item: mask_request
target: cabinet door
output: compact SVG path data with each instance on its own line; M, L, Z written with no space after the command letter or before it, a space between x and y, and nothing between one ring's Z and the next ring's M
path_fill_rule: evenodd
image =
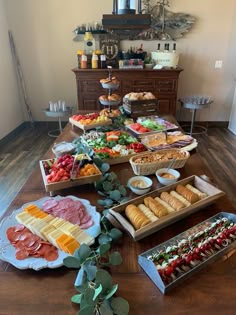
M160 114L171 114L175 116L176 113L175 112L176 104L175 106L176 101L175 97L164 98L160 97L160 98L158 97L159 106L159 110Z

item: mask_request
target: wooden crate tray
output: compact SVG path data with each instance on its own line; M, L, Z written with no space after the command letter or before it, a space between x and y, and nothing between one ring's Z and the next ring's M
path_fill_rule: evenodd
M113 207L109 211L110 215L127 231L134 240L139 240L167 226L188 216L204 207L205 207L212 203L217 199L224 195L225 193L206 181L197 176L194 175L179 181L173 184L151 192L147 194L133 199L118 206ZM149 196L153 197L158 197L164 191L170 192L170 191L175 189L178 184L186 185L187 184L191 184L202 192L206 193L207 197L195 203L190 206L187 206L181 210L170 213L165 216L160 218L156 221L148 224L136 231L132 224L128 220L125 215L125 208L130 204L138 205L142 203L145 197Z
M109 119L106 121L100 123L84 125L77 121L72 119L73 118L69 118L69 122L72 124L72 128L74 128L74 126L75 126L83 130L84 131L91 130L89 129L94 129L94 128L103 126L110 125L112 124L112 120L110 119Z
M130 117L134 117L134 118L143 116L156 115L159 113L159 104L157 99L143 100L141 100L133 101L125 99L123 105L124 110L132 116Z
M45 188L46 192L50 192L50 195L54 195L54 191L56 191L81 185L89 184L99 180L102 178L102 174L98 168L96 167L98 169L99 173L94 175L86 176L81 176L80 178L72 179L64 181L49 183L48 183L43 163L46 160L40 160L39 162L42 175Z

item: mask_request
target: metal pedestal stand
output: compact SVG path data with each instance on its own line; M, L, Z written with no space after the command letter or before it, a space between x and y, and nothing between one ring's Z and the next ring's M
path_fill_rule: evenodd
M205 133L207 130L207 128L203 126L199 125L195 125L195 123L196 111L199 109L203 109L208 107L213 101L203 104L186 103L181 100L180 101L181 105L185 108L193 110L192 111L191 125L183 125L182 128L190 128L190 131L186 132L186 133L190 135L190 136ZM194 128L196 128L200 130L201 131L194 131Z
M51 111L47 108L48 109L44 109L45 115L48 117L58 118L59 129L50 130L48 133L49 136L51 137L55 137L55 138L59 136L62 131L62 127L61 120L62 117L65 117L72 114L72 107L66 107L66 110L64 111Z

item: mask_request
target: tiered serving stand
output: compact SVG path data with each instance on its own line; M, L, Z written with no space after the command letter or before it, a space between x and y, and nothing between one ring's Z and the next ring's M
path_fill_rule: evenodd
M103 100L99 99L100 103L104 106L107 106L110 112L112 106L116 106L120 104L121 100L121 98L118 100L109 100L109 97L112 95L113 91L117 90L119 87L119 82L115 83L112 82L112 67L108 67L108 82L106 83L101 83L103 88L107 90L108 100Z

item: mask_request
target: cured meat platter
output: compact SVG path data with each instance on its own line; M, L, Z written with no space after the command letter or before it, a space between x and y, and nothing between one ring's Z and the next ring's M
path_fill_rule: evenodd
M155 284L163 294L165 294L191 276L196 273L207 265L213 262L228 252L235 251L236 245L236 215L225 212L221 212L214 216L189 229L175 237L143 253L138 256L138 262L145 272ZM186 252L185 248L189 248Z
M182 149L186 151L190 151L197 147L198 144L196 139L195 139L189 135L184 134L180 131L174 131L172 132L168 132L166 133L162 132L150 135L144 136L142 137L141 141L148 149L152 150L171 149L175 148L180 149Z
M63 201L67 198L71 198L75 201L80 201L85 207L88 214L92 219L94 224L86 229L83 230L92 237L94 238L98 236L100 232L100 214L97 212L95 207L91 205L88 200L78 198L74 196L67 196L66 198L61 196L57 196L52 198L47 197L22 205L22 207L16 210L9 216L3 219L0 223L0 259L4 261L8 262L14 266L19 269L30 269L39 270L45 268L57 268L63 265L63 259L68 256L68 254L58 249L58 258L53 261L48 261L43 258L27 257L26 259L20 260L16 259L16 251L14 247L10 242L7 237L6 233L7 229L18 224L16 217L19 214L23 212L26 207L32 204L42 208L43 204L47 202L52 199L55 201Z

